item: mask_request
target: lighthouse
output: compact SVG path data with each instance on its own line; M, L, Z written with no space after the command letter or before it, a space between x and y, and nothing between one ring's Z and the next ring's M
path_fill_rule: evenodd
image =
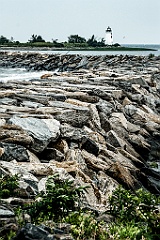
M106 33L105 40L106 45L112 45L113 43L112 29L109 27L106 29Z

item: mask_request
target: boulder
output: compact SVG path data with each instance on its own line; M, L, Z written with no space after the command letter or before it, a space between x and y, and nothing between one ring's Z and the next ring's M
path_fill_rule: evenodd
M98 156L99 151L99 147L98 146L92 139L85 137L83 137L82 142L81 148L84 149L88 152L94 154L96 156Z
M123 139L120 138L115 131L111 130L107 133L107 141L115 147L120 147L124 148L124 147L126 144Z
M20 229L16 236L11 239L16 240L34 240L32 239L37 240L55 240L54 236L52 235L46 230L42 227L40 226L36 226L30 223L27 223L25 226Z
M20 145L15 144L11 143L2 143L1 141L0 146L3 150L3 152L0 157L0 160L7 161L9 162L14 160L22 162L26 162L29 161L29 156L26 148Z
M0 140L6 143L20 144L21 145L27 147L31 146L33 143L33 139L25 130L21 129L22 128L11 124L6 124L0 127Z
M59 122L54 119L41 119L29 117L25 118L22 118L15 116L11 118L10 117L9 123L16 125L20 127L26 131L34 140L34 142L31 147L31 149L35 152L42 152L47 146L50 141L53 141L57 139L60 133L59 129L60 127L60 126Z

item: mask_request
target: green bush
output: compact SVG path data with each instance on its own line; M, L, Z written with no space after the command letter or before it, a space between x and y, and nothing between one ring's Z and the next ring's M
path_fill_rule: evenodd
M91 239L98 240L104 240L108 239L108 235L102 222L97 222L97 221L94 216L90 213L77 212L73 212L66 217L65 220L67 223L71 224L71 232L74 238L78 240L87 240Z
M30 214L31 218L34 222L37 222L45 220L54 220L58 221L62 219L64 217L69 214L70 211L75 211L78 207L78 202L85 188L81 187L75 187L72 181L67 180L63 180L58 177L58 175L55 175L53 176L48 177L46 184L46 192L42 192L38 195L39 201L35 201L35 202L28 206L28 213Z
M109 208L110 206L109 213L111 214L115 217L116 221L116 226L114 225L110 226L110 230L116 229L119 225L121 227L117 228L127 232L126 228L127 229L129 228L131 232L134 231L134 237L136 236L136 234L143 236L151 236L151 238L146 238L149 239L157 239L157 236L160 236L160 214L158 210L158 206L160 203L160 198L142 189L140 189L134 193L128 190L126 190L121 187L119 187L119 188L115 190L109 200ZM138 225L139 229L136 229ZM117 239L121 239L123 238L119 238ZM130 238L130 239L134 239L134 238Z
M7 198L13 196L17 196L18 194L18 185L19 187L18 179L19 179L18 175L11 176L7 175L0 177L0 198Z

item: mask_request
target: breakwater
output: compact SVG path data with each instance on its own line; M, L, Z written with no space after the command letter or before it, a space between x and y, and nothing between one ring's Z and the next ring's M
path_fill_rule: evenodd
M160 157L160 70L160 57L111 56L54 55L27 53L4 53L0 54L0 66L7 67L24 67L30 70L44 70L51 71L50 75L42 75L40 79L32 79L28 81L14 81L0 84L0 163L1 171L5 174L19 174L21 183L20 187L21 197L25 201L32 198L42 190L47 176L58 172L62 179L73 179L77 185L90 186L85 196L85 204L97 210L101 211L105 209L109 194L120 184L129 189L135 190L142 187L156 194L160 194L160 187L159 183L160 177L158 168Z

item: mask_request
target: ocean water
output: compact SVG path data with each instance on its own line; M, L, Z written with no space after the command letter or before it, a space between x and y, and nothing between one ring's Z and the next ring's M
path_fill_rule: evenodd
M17 81L24 80L28 81L32 79L40 79L41 76L50 72L46 71L29 71L24 68L1 68L0 66L0 82L7 83L9 81Z
M132 45L126 44L122 46L135 47L143 47L158 50L156 51L54 51L50 50L38 51L39 53L57 54L57 53L62 55L69 54L89 55L129 55L144 56L148 56L149 54L153 54L156 56L160 56L160 44L158 45L144 45L140 44ZM48 71L34 71L30 72L28 71L24 68L0 68L0 82L16 81L23 80L30 81L28 80L34 79L38 79L44 74L48 73ZM25 51L24 50L20 52L31 52L31 51ZM11 50L15 52L18 50ZM33 50L32 51L33 52L38 52L34 50Z

